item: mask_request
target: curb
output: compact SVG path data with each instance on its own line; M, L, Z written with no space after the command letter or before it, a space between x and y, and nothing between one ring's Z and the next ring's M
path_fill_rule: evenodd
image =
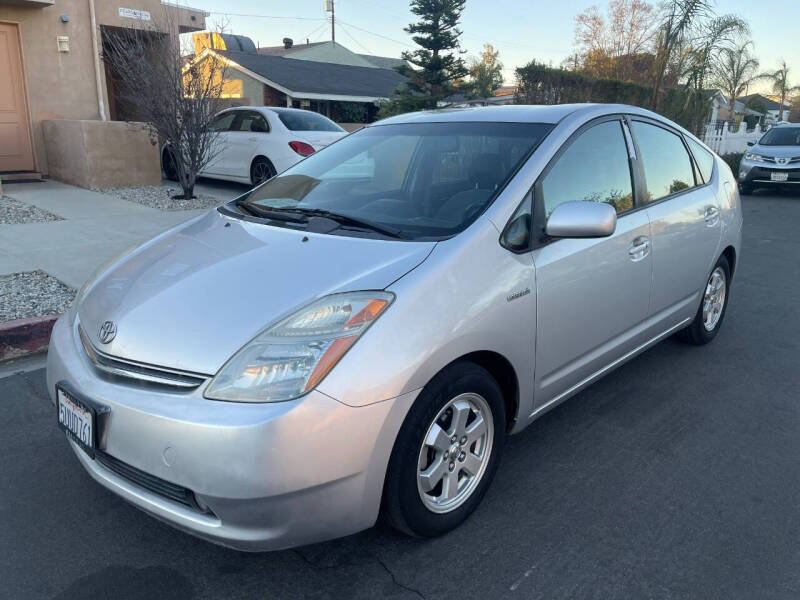
M60 315L56 314L21 319L0 324L0 361L12 360L24 356L46 351L53 326Z

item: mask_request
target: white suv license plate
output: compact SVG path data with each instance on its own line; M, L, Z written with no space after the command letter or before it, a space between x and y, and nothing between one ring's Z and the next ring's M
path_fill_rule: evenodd
M784 172L771 172L771 181L782 182L784 182L788 180L788 173Z
M71 438L90 454L93 454L95 445L94 441L95 425L94 413L88 408L59 388L57 388L57 413L59 426L66 431Z

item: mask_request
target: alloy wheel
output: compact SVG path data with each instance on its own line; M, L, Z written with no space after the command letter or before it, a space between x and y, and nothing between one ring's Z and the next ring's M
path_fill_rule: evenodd
M465 393L452 398L439 412L428 428L419 452L417 476L417 485L420 498L428 509L436 513L447 513L459 508L471 496L483 476L491 456L494 428L492 412L487 401L480 395L473 393Z
M719 322L725 304L727 283L725 272L722 267L718 266L713 271L708 281L705 291L702 310L703 325L706 331L710 332L714 330Z

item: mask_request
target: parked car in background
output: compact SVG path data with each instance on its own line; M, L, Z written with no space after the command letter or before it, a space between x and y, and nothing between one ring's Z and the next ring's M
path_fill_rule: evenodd
M788 123L782 123L775 126L768 131L756 143L748 142L749 147L740 163L738 176L740 192L745 193L751 193L756 187L789 187L800 191L800 124Z
M100 270L79 292L72 308L55 324L49 349L46 381L59 422L80 462L96 481L154 516L208 540L245 550L280 549L350 534L373 525L381 511L397 529L426 538L455 528L478 506L497 470L505 438L636 355L676 332L695 345L711 342L722 327L742 238L742 209L735 179L728 166L690 133L652 112L629 106L576 104L553 106L504 106L402 115L368 126L296 165L235 200L170 230Z
M213 158L199 176L239 182L256 186L347 134L343 128L319 113L300 109L276 107L248 107L230 108L220 112L214 120L212 126L218 133L216 145L212 151ZM167 146L162 151L162 165L168 178L175 179L172 157Z

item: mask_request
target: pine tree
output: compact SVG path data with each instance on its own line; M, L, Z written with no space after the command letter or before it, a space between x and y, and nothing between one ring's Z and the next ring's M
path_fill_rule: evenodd
M410 111L436 108L438 102L454 93L458 82L469 73L463 59L459 39L461 32L459 24L466 0L411 0L410 11L419 17L419 21L408 25L405 29L420 48L404 52L402 58L413 66L403 66L398 71L409 79L405 85L396 92L392 99L382 105L379 116L383 117Z

